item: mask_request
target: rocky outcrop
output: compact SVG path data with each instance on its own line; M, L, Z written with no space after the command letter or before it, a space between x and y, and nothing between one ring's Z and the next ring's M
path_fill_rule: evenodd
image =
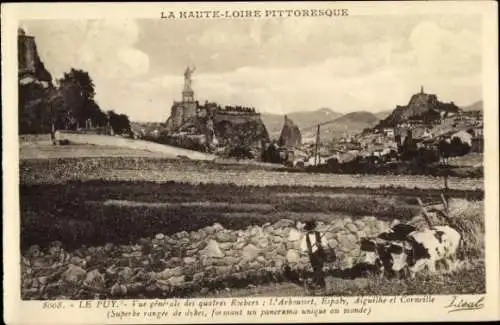
M55 89L52 83L52 76L46 69L39 56L34 37L26 35L23 29L18 29L18 79L19 121L19 130L20 134L26 134L30 133L35 134L50 132L50 124L46 123L51 105L51 99L54 95Z
M290 119L285 115L284 120L284 124L279 138L279 142L278 142L280 146L289 147L297 147L301 145L302 141L302 136L300 131L297 125Z
M193 150L204 151L213 151L215 145L220 149L219 153L229 153L235 148L247 148L255 154L260 152L261 142L269 142L269 136L259 114L222 114L215 113L211 120L207 120L207 118L197 117L191 118L185 122L178 128L176 132L169 132L163 136L164 143Z
M174 103L171 108L171 111L169 117L166 122L166 129L169 131L173 131L180 127L182 125L183 117L184 106L179 102L174 102Z
M251 148L259 151L261 143L269 141L269 136L266 128L261 119L259 114L253 114L249 115L243 114L237 116L225 114L216 114L214 120L214 127L215 137L219 142L221 146L234 147L238 146Z
M21 85L25 85L29 83L39 83L45 87L52 86L52 77L45 67L39 56L36 45L35 38L26 34L24 30L18 28L18 69L19 81Z
M97 297L170 297L180 290L204 290L217 284L230 288L242 283L257 284L264 279L286 279L285 269L300 273L310 270L309 257L300 251L300 244L303 234L295 228L295 221L283 219L273 224L267 223L261 226L251 226L244 230L229 230L218 224L190 232L183 231L169 236L159 233L151 238L144 238L132 245L114 245L110 243L97 247L82 247L70 253L64 250L58 241L44 252L37 245L22 254L22 299L63 299L67 298L78 299ZM389 224L374 217L366 217L355 219L345 217L328 223L318 222L318 230L324 234L331 249L335 250L337 261L327 263L328 269L346 269L351 267L360 259L359 238L366 236L375 236L388 229Z
M414 118L430 121L440 118L442 112L451 112L456 113L461 109L452 102L448 103L440 102L435 94L428 94L424 92L422 88L420 93L414 94L406 106L402 106L398 105L390 115L379 123L379 127L393 127Z
M170 115L166 122L166 133L160 136L165 143L180 146L191 149L205 151L216 151L228 154L238 148L259 152L261 143L269 141L269 135L260 117L253 107L231 106L222 107L216 103L207 101L202 105L195 99L194 92L191 87L191 75L193 71L188 68L185 74L185 85L182 94L182 101L175 101L172 106Z

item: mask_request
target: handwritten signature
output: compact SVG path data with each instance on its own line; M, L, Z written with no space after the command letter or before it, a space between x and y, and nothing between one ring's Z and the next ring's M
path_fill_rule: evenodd
M484 296L480 297L479 299L471 300L467 300L463 298L460 298L456 296L453 296L453 298L451 302L443 308L449 309L448 313L461 311L465 311L478 310L484 308Z

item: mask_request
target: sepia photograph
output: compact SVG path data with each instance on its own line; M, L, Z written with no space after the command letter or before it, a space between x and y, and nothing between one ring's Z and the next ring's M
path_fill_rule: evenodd
M276 304L300 304L312 297L367 297L369 304L384 296L403 296L403 303L431 303L436 295L486 295L485 156L484 116L487 105L485 98L484 30L482 13L471 11L456 13L416 11L390 15L359 14L341 3L317 10L299 3L289 9L238 10L229 6L157 10L154 17L20 19L17 28L17 110L19 190L19 289L21 301L174 299L276 297ZM465 308L453 300L449 306Z
M298 35L303 26L295 21L250 22L212 21L194 24L184 21L22 21L18 33L21 228L22 232L22 299L84 299L116 296L131 297L308 295L312 289L335 295L459 293L483 293L485 289L483 245L484 241L483 172L480 30L477 16L423 17L340 21L334 30L324 29L321 23ZM232 29L235 40L216 38L223 29Z

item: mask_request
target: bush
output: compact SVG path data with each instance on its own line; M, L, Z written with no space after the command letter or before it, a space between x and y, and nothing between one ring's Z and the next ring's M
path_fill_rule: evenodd
M451 226L458 230L463 238L463 245L461 248L461 254L469 258L484 258L485 222L484 201L472 202L464 200L455 199L450 201L450 213L452 224Z

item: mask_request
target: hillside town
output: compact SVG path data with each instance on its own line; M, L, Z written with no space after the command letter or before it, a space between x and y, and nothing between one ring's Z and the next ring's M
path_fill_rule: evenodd
M21 28L18 33L21 110L20 128L23 133L52 132L54 140L59 131L69 130L73 132L105 134L144 140L214 154L223 157L275 163L298 169L326 166L332 172L343 171L342 165L368 165L372 168L385 163L403 161L417 161L421 165L432 164L452 156L483 151L483 120L482 109L463 110L451 102L441 102L437 94L426 92L423 85L410 99L407 105L397 105L383 120L368 112L353 112L310 127L299 126L298 121L284 115L279 137L269 135L264 117L258 109L237 104L225 105L207 100L199 100L195 95L193 84L194 68L187 67L184 72L184 81L179 100L173 100L168 118L165 122L139 123L129 121L128 116L110 111L102 112L93 98L93 93L88 93L78 105L68 100L75 88L92 81L85 71L73 70L55 83L38 55L34 37L27 35ZM34 110L45 111L53 118L45 124L36 124L32 120ZM350 133L338 129L348 121L352 123L363 120L364 129L353 127ZM350 167L357 171L362 167Z
M324 165L331 161L345 163L357 159L363 159L381 163L399 159L405 147L414 147L414 151L423 150L437 153L436 159L440 159L438 154L444 143L464 144L470 148L469 152L474 152L478 153L483 151L483 118L482 111L463 111L452 103L443 103L438 100L436 95L425 93L423 86L419 93L414 94L407 106L397 106L392 114L372 128L368 128L357 134L319 143L309 142L290 145L288 153L292 158L288 158L288 162L294 166L307 166ZM441 156L447 154L441 152Z
M157 128L148 134L147 127L142 127L138 133L143 137L156 141L161 138L162 131L166 136L167 143L198 150L214 152L224 156L231 156L241 159L250 159L282 164L290 167L303 168L319 166L348 164L353 161L380 164L403 159L407 161L417 157L419 152L431 152L433 157L428 162L432 163L449 154L443 149L446 143L460 145L469 146L468 152L482 152L483 143L482 132L483 126L481 110L465 111L456 106L453 102L447 103L441 102L437 95L425 92L423 87L411 97L408 105L397 105L391 114L371 128L366 128L361 132L327 140L319 135L322 125L318 125L317 136L312 139L304 137L300 128L287 115L283 115L283 125L278 139L267 136L266 126L262 124L261 115L254 107L224 106L208 101L203 105L195 99L191 77L194 70L188 67L185 72L185 81L182 93L182 101L174 101L165 129L161 131ZM253 124L262 132L257 134L249 128L243 137L241 125Z

